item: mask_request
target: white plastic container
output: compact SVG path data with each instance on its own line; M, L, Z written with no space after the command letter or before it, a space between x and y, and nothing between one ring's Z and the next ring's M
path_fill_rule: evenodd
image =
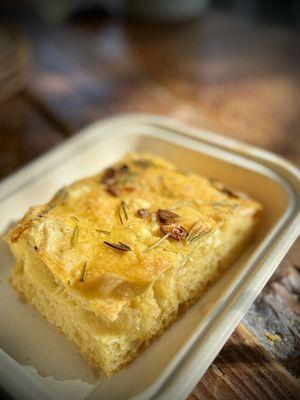
M79 354L76 349L30 306L22 302L7 281L14 260L2 239L0 245L0 361L0 385L13 397L24 400L43 399L91 400L160 399L185 399L203 375L299 234L300 230L300 195L299 172L294 166L275 155L207 131L194 129L172 120L142 114L117 117L93 124L63 144L7 179L0 186L0 232L5 232L11 223L19 219L31 205L46 202L60 187L77 179L97 172L120 158L128 151L149 151L165 157L175 163L224 182L233 187L247 192L262 203L264 207L263 221L255 242L218 282L212 286L192 308L129 366L109 379L93 369Z

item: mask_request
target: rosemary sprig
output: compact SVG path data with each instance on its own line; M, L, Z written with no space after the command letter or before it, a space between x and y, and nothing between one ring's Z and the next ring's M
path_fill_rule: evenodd
M145 159L139 159L137 160L133 160L132 163L139 167L143 169L148 169L146 168L153 167L155 165L153 161Z
M186 242L188 245L193 243L193 242L197 241L208 234L211 230L210 228L204 227L203 226L201 221L197 221L192 227L186 239Z
M50 212L50 211L58 206L62 205L65 201L68 195L67 189L66 188L62 188L55 194L53 198L50 202L50 204L42 213L37 216L37 218L41 218L43 217Z
M126 220L128 220L128 216L126 208L126 205L124 201L122 201L121 204L122 210L123 208L124 215Z
M71 247L74 247L77 242L79 233L79 230L78 225L76 225L73 231L70 242L71 243Z
M121 242L116 243L105 241L103 243L117 250L124 251L132 251L131 247Z
M84 282L85 278L87 263L88 262L85 262L82 269L80 280L80 282Z
M165 235L149 247L143 252L147 252L152 249L157 247L165 240L170 236L170 233L166 233Z
M130 171L125 174L121 175L119 179L119 183L124 184L132 181L139 175L136 173L134 173Z
M97 232L102 233L106 235L111 235L111 232L106 230L100 229L96 228L98 229L95 229Z
M123 201L121 201L118 211L118 216L120 221L123 226L124 224L124 222L128 220L128 216L126 203Z
M199 246L200 245L200 241L198 241L198 244L197 242L195 246L194 246L192 251L185 257L184 257L182 265L182 267L186 267L185 266L193 256L195 252Z

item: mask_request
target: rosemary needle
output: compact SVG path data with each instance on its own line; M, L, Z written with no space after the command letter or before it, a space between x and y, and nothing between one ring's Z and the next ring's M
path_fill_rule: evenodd
M71 247L74 247L77 242L79 233L79 230L78 225L76 225L73 231L71 238Z
M152 249L157 247L165 240L170 236L170 233L166 233L165 235L152 245L145 250L144 252L146 252Z

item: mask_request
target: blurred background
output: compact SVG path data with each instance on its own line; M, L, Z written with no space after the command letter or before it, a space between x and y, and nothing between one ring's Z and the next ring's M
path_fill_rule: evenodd
M120 112L147 112L172 116L198 126L205 127L277 152L295 162L299 163L300 90L300 43L299 38L300 2L296 0L284 1L258 0L154 0L150 1L134 0L0 0L0 177L4 177L26 162L59 143L89 122Z
M5 177L32 159L61 143L88 123L117 113L142 112L171 116L195 126L207 128L278 153L300 166L300 1L248 0L0 0L0 179ZM299 261L300 247L298 241L242 322L253 333L251 346L239 327L190 399L209 398L250 398L259 386L257 398L282 399L274 378L261 375L257 364L274 365L268 358L270 354L296 376L300 376L299 350L300 346L300 286ZM266 332L280 332L283 327L290 333L276 343ZM244 363L248 369L245 379L237 379ZM240 389L247 381L254 391ZM238 362L232 363L232 353L238 354ZM240 397L233 393L243 393Z

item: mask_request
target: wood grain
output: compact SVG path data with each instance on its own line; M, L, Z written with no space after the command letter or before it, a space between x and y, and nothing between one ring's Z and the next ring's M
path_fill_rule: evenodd
M300 45L299 36L277 29L260 28L244 21L218 16L188 24L164 26L104 21L88 24L72 24L67 27L47 29L35 41L36 63L33 70L34 78L29 87L55 115L73 130L97 118L116 112L144 111L174 116L198 126L203 126L275 151L296 162L300 161L299 121L300 95Z
M299 381L294 378L282 367L273 359L272 359L255 338L242 324L240 324L223 348L212 366L207 372L204 378L189 397L189 400L201 399L216 399L229 400L233 399L254 400L269 400L298 399L300 391Z
M58 144L63 140L63 136L28 102L24 94L21 94L11 99L1 103L0 110L0 177L4 177L17 169L26 163Z
M272 357L278 360L296 376L300 378L300 305L299 301L300 295L300 270L299 266L300 244L300 240L298 240L291 249L274 274L266 286L260 294L242 321L256 337Z

